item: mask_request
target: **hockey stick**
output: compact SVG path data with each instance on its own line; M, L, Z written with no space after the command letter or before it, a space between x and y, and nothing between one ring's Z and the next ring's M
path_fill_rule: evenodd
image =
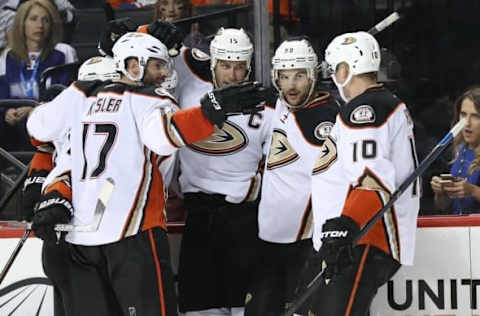
M23 235L12 253L9 258L6 264L2 270L0 276L0 286L3 281L6 275L23 246L29 236L31 232L31 229L26 229Z
M94 214L92 220L89 224L83 225L61 224L56 224L54 229L58 232L94 232L98 230L100 224L107 205L109 201L112 196L115 185L113 178L107 178L103 184L97 202ZM8 221L0 221L0 228L20 228L30 230L32 223L30 222Z
M424 172L438 157L448 146L452 141L456 135L458 135L466 124L466 119L462 119L449 131L423 160L420 164L400 185L393 193L389 201L363 226L358 235L354 236L352 243L353 248L363 236L365 236L375 224L393 205L396 201L418 177L422 175ZM323 279L322 276L326 267L322 265L322 269L308 285L306 290L292 304L292 306L281 316L291 316L315 291L320 285Z
M395 11L367 31L370 35L375 35L387 28L401 18L400 14L396 11Z

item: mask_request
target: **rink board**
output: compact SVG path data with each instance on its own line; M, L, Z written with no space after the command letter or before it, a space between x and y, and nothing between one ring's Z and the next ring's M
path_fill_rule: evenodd
M478 251L480 243L480 222L478 217L460 218L448 217L431 221L427 218L420 220L417 234L415 266L402 267L392 280L380 289L373 303L371 316L480 316L480 286L480 251ZM41 240L31 237L26 243L0 287L0 315L27 316L31 315L48 316L53 315L52 290L44 276L41 264ZM2 269L24 231L0 231L0 266ZM182 224L175 224L169 235L174 271L178 265L178 258Z

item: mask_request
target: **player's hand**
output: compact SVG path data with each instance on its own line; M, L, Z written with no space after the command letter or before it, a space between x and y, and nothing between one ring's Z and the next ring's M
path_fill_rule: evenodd
M231 85L211 91L204 95L201 100L201 109L204 114L211 123L216 125L220 128L222 128L224 122L228 116L242 114L249 114L258 112L263 110L267 93L265 88L258 82L246 82L241 84Z
M170 56L174 57L178 55L184 39L186 35L182 30L173 24L159 19L149 25L147 29L148 34L152 35L163 43L167 48Z
M32 229L37 237L38 237L45 241L53 241L57 240L57 234L54 230L54 226L57 224L65 224L69 222L73 213L73 208L71 202L67 199L61 196L57 191L53 191L45 196L43 201L37 204L32 221Z
M117 19L109 21L107 24L98 44L98 50L102 56L107 55L113 57L112 49L115 43L120 37L126 33L131 32L135 32L138 26L135 22L128 17L125 18Z
M344 269L353 263L353 238L359 233L360 229L354 220L344 215L329 219L322 225L322 244L320 252L324 258L325 263L326 265L324 274L326 279L330 279L337 275L340 275Z

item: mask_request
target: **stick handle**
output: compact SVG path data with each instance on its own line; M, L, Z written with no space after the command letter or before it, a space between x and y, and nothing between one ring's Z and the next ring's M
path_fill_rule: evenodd
M368 30L368 34L375 35L382 31L389 26L397 21L400 17L399 13L395 11L388 16L384 19Z

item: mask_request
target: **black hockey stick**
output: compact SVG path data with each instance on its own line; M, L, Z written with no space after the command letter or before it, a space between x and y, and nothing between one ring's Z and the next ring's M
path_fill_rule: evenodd
M462 130L466 123L466 119L462 119L448 132L424 159L420 164L401 184L392 194L390 200L365 224L357 235L353 237L352 246L353 248L363 236L365 236L375 224L393 205L396 201L418 177L422 175L425 171L449 145L457 134ZM301 294L292 304L292 306L281 316L291 316L315 291L320 286L326 266L322 265L322 269L308 285L304 293Z
M108 203L113 194L113 192L115 185L113 178L107 178L103 184L99 195L93 217L91 222L87 224L83 225L61 224L55 224L55 231L60 232L93 232L97 231L101 222L102 218ZM32 224L31 222L15 221L0 221L0 228L21 228L29 230Z
M23 235L12 253L9 258L6 264L2 270L0 276L0 286L14 261L18 255L24 244L29 236L31 232L31 229L26 229Z
M92 232L97 231L104 213L107 205L113 194L113 191L115 184L112 178L107 178L102 186L97 202L92 222L90 224L84 225L58 224L55 226L55 230L59 232L61 231ZM0 284L1 284L13 263L25 243L31 232L31 223L11 221L0 221L0 229L3 227L26 228L24 234L18 243L12 254L10 256L0 275Z

